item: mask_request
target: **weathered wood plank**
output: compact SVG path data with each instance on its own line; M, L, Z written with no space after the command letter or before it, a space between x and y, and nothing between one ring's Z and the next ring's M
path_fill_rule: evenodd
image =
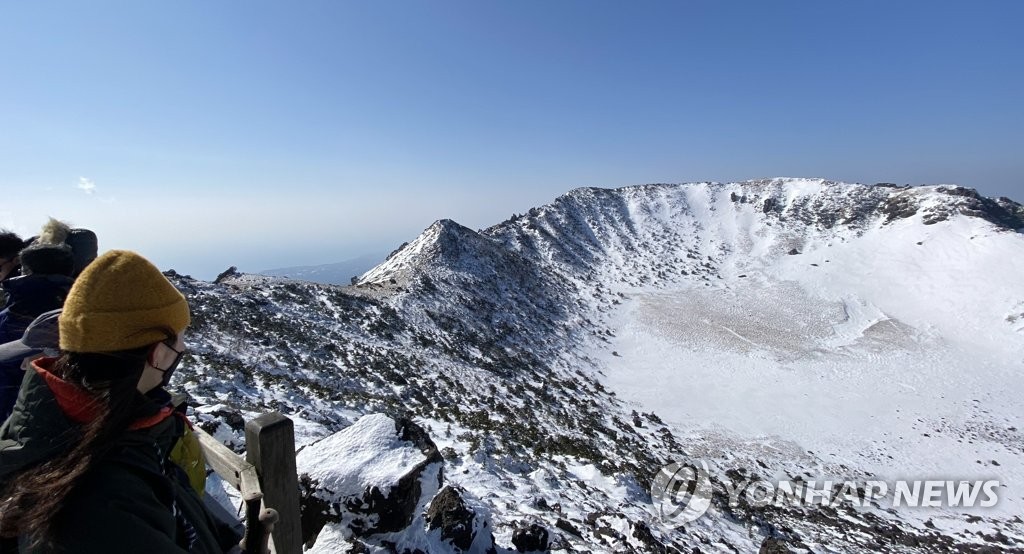
M255 492L262 494L262 491L257 472L255 467L247 463L247 467L240 474L240 485L238 489L243 497L244 498L247 494Z
M229 448L201 429L196 427L194 431L198 439L207 463L220 477L241 493L243 497L250 493L257 493L263 496L261 489L259 477L255 466L244 459ZM278 554L272 537L268 546L270 554ZM263 508L267 507L264 497Z
M253 466L229 448L197 426L193 430L198 439L207 463L221 478L228 482L236 489L241 490L241 484L240 477L243 471Z
M280 518L273 530L273 542L280 554L302 554L302 537L299 500L299 491L296 467L293 422L281 413L273 412L258 417L246 423L247 461L255 466L260 477L265 506L277 510Z

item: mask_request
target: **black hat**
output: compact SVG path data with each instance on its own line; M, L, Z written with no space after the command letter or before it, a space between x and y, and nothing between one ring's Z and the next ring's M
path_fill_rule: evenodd
M41 244L37 243L27 247L20 252L20 257L23 274L53 274L69 276L73 275L74 269L74 260L71 248L66 245Z
M64 242L71 247L74 260L74 276L80 274L85 267L98 256L98 243L96 234L91 230L82 228L70 229L70 231Z
M22 359L43 353L56 355L59 342L59 330L58 319L62 309L56 309L42 314L30 323L20 339L0 345L0 363L12 360Z

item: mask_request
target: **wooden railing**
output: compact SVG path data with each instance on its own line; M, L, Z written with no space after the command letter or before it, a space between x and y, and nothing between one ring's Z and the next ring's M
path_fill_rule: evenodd
M196 427L195 432L209 466L225 481L240 492L247 505L247 518L251 522L253 517L267 518L272 530L268 548L272 554L301 554L302 543L298 485L295 458L294 431L293 421L280 413L272 412L258 417L245 424L246 458L241 457L207 433ZM258 536L249 537L249 531L260 526L247 525L246 543L250 545L261 540ZM277 511L277 522L270 522L273 517L268 508Z

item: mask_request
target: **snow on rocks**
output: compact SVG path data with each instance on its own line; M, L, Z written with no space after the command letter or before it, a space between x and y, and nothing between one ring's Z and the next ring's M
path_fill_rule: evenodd
M382 414L371 414L361 418L349 427L301 449L297 456L302 493L302 512L304 539L311 552L371 551L401 544L405 549L429 552L495 552L493 526L488 509L461 487L447 485L438 492L443 482L442 460L436 446L423 428L409 420L392 418Z
M200 415L202 425L223 421L219 434L234 434L232 415L277 410L310 423L296 428L310 436L344 430L302 450L299 469L306 471L306 530L321 531L313 551L454 551L465 544L465 509L488 517L499 545L519 547L531 525L544 530L552 551L803 551L954 551L1024 539L1020 519L1006 518L1018 505L1023 463L1019 413L1024 257L1024 207L1005 199L991 201L960 187L865 186L810 179L578 189L481 232L442 219L349 288L234 276L215 285L174 277L193 305L193 350L178 378L201 404L224 406ZM898 468L936 475L960 474L966 462L1011 484L1001 513L970 517L955 513L761 510L726 506L726 490L716 484L716 502L704 517L678 529L652 518L646 484L664 463L687 455L708 458L720 486L734 469L750 468L762 475L857 476ZM428 463L428 450L399 433L404 424L360 417L375 412L412 414L444 446L444 460ZM466 492L446 493L427 517L443 466L446 479ZM395 532L377 508L401 498ZM394 486L418 481L420 493Z
M464 490L458 487L446 486L435 496L426 512L425 516L428 530L436 533L438 539L455 552L469 552L478 553L495 552L494 537L491 531L491 525L485 509L481 506L471 506L465 498L466 494Z
M435 445L420 427L408 420L394 420L382 414L371 414L360 419L351 426L303 449L297 454L297 466L305 489L303 517L307 534L313 535L327 522L340 523L354 535L363 537L375 534L398 532L411 524L425 498L430 499L441 484L441 458Z

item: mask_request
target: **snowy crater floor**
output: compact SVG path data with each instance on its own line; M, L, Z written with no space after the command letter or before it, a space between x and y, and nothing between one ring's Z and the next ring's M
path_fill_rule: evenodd
M1020 483L1024 473L1024 437L1019 430L1020 378L1008 384L1002 362L951 343L932 329L918 329L891 317L869 302L855 296L827 299L809 293L799 282L744 277L725 287L687 287L634 294L613 317L614 340L605 352L608 386L626 401L656 413L682 433L701 440L692 450L716 458L726 471L732 455L746 456L774 465L806 466L806 456L820 458L826 471L846 472L850 479L866 473L884 478L999 478L1006 484ZM1007 515L1021 512L1021 489L1003 488L1000 509Z

